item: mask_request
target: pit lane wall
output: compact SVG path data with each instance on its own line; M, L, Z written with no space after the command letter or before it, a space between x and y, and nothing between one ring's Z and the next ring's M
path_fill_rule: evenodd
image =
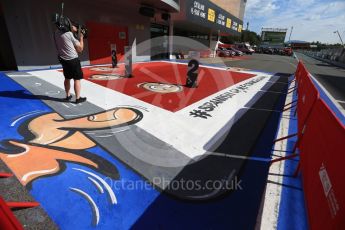
M319 51L311 51L299 50L297 51L306 55L317 59L323 61L327 62L331 64L345 68L345 48L336 48L332 49L326 49Z
M345 229L345 189L345 170L342 163L345 162L345 126L320 96L318 90L314 84L310 74L301 61L296 72L297 90L298 97L297 104L298 132L298 140L297 144L300 155L300 164L302 175L303 187L307 210L309 225L311 229Z

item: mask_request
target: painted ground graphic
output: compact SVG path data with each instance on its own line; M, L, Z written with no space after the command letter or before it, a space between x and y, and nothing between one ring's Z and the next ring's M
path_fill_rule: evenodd
M228 71L223 69L213 69L205 67L200 67L198 81L200 86L196 89L194 88L180 87L186 84L186 74L189 67L185 64L179 64L167 62L154 62L150 63L139 63L133 65L133 78L125 80L119 78L114 79L115 74L124 75L124 65L120 65L115 70L111 68L101 68L93 67L84 69L85 78L95 83L128 95L143 101L173 112L177 111L219 91L240 82L255 76L256 75L245 73ZM111 79L100 79L100 74L110 77ZM145 85L151 84L150 88ZM157 91L159 87L161 90Z
M36 71L24 73L16 72L1 76L0 106L4 113L0 122L1 134L0 158L14 173L61 229L85 228L90 229L100 228L104 229L153 228L175 229L179 227L205 229L231 225L235 228L253 228L266 179L273 140L275 136L279 113L284 103L288 77L263 73L202 66L199 73L199 87L191 89L184 86L187 68L186 64L166 62L135 63L132 78L122 78L122 67L114 70L107 67L88 67L84 69L83 93L88 99L86 103L76 104L64 101L63 76L59 70Z

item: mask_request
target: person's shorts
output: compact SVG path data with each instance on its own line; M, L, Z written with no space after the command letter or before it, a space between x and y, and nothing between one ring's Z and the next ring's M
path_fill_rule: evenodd
M77 58L69 60L65 60L61 58L59 58L63 68L63 72L66 79L71 79L78 80L83 79L83 74L79 58Z

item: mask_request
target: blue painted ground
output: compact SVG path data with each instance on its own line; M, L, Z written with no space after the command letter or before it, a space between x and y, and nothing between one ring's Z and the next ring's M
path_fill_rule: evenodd
M109 161L116 166L120 174L120 181L112 181L105 176L87 167L81 165L70 163L66 163L66 170L59 175L49 177L41 178L33 182L30 192L33 196L41 205L61 229L96 229L92 224L92 211L87 201L78 194L70 190L71 187L83 190L91 196L95 201L100 211L100 221L97 228L102 229L128 229L142 214L150 203L157 197L159 193L149 185L139 176L116 159L98 147L87 150L91 153L95 154ZM17 83L5 76L1 74L0 97L0 109L1 113L0 126L0 141L8 139L15 140L21 140L25 139L18 133L18 127L28 119L49 112L53 112L48 106L39 100L32 100L7 97L3 96L8 91L12 91L23 90L23 93L30 95L32 94ZM117 198L118 203L114 205L110 204L107 192L101 195L88 178L88 175L73 169L74 168L83 169L99 176L105 180L113 189ZM19 121L13 126L10 125L19 117L36 110L37 114L30 115ZM142 184L144 188L133 189L130 185L134 182ZM125 186L120 186L122 182Z
M162 229L192 228L197 229L253 229L255 223L267 177L269 165L268 161L247 161L241 171L240 179L242 189L233 192L214 200L203 202L189 202L178 200L156 190L147 184L145 188L134 188L129 185L136 181L145 184L145 180L131 169L99 147L86 150L110 162L117 168L120 174L120 181L128 187L124 188L114 185L115 181L110 181L106 176L88 167L72 163L66 163L66 169L59 175L41 178L33 182L30 192L58 225L62 229L96 229L91 223L93 217L89 203L80 195L70 190L70 188L76 188L84 191L92 197L100 211L100 221L96 228L109 229L147 228ZM54 112L47 106L39 100L25 100L18 98L5 97L0 95L1 116L0 123L0 129L7 131L0 134L0 140L10 139L23 140L17 129L26 120L43 113ZM257 143L254 150L254 155L260 157L272 151L272 141L276 135L279 118L279 113L273 113L270 120ZM101 194L91 182L86 174L74 168L85 170L103 178L111 186L114 191L118 201L115 205L111 204L107 193ZM11 91L22 90L28 94L32 94L7 77L2 74L0 89L4 96L4 91ZM35 110L37 114L29 115L11 127L11 125L19 116L27 114ZM283 96L277 106L281 107L284 102Z
M308 229L308 225L306 211L304 196L302 185L302 179L300 174L296 177L292 177L297 167L299 159L294 157L294 159L286 160L285 165L283 178L283 182L281 194L281 199L279 211L278 222L277 230L303 230ZM293 119L290 119L289 134L297 133L297 115L295 118L294 115L295 109L291 109L290 116ZM286 151L292 152L296 141L297 141L297 137L295 137L288 139ZM294 102L297 98L296 91L295 90L292 100Z

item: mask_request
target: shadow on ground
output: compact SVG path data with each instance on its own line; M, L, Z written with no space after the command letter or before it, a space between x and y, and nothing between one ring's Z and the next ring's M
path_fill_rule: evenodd
M237 229L254 229L260 206L262 196L267 180L273 141L275 139L280 116L284 104L288 85L288 74L279 75L279 80L273 84L269 82L258 94L262 94L260 99L253 103L248 103L248 108L244 108L238 111L236 121L229 129L220 142L216 143L209 149L209 153L203 158L186 166L169 184L177 186L168 186L146 210L133 226L134 229L150 228L157 229L175 229L179 228L208 229L228 228ZM192 187L198 183L201 187ZM183 189L182 181L186 182ZM189 180L191 188L187 187ZM246 157L251 157L248 161ZM211 183L210 189L208 183Z
M322 74L317 74L317 72L314 76L319 80L322 85L330 92L332 92L332 96L337 100L345 101L345 76L328 75Z
M39 100L49 100L59 102L65 102L67 101L63 98L57 98L51 97L47 95L33 95L24 90L17 90L15 91L4 91L0 92L0 97L16 98L20 99Z

